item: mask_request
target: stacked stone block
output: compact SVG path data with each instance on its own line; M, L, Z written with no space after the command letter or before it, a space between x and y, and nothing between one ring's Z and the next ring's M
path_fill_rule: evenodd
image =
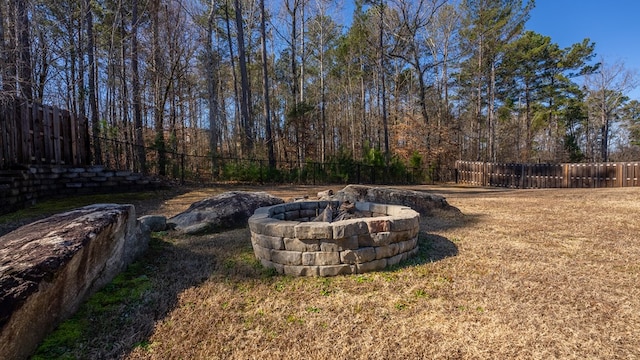
M8 213L33 204L39 199L50 198L57 196L75 195L116 192L139 191L156 188L161 185L159 181L146 178L140 174L129 171L113 171L100 166L78 167L48 166L34 166L21 170L0 170L0 202L5 205L0 208L0 214Z
M276 269L280 273L299 276L332 276L344 274L356 274L379 270L396 264L414 255L417 251L417 238L419 230L419 214L409 207L361 202L356 203L356 208L367 217L327 223L311 221L331 203L336 207L340 205L338 201L306 201L282 204L258 209L249 220L254 253L265 267Z

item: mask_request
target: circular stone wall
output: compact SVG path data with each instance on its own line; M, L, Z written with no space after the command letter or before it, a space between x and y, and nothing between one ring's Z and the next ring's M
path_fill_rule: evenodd
M255 255L265 267L273 268L280 273L298 276L333 276L343 274L356 274L379 270L398 263L416 254L419 228L419 213L406 206L380 204L364 202L356 202L356 208L368 217L332 222L315 222L311 221L331 203L337 207L341 204L337 201L305 201L282 204L257 209L248 222L251 232L251 240Z

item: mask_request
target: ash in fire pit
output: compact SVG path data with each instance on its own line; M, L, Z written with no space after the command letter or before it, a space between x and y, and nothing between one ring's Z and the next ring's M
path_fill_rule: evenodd
M359 202L353 203L333 201L305 201L282 204L258 209L249 220L254 253L265 267L274 268L280 273L307 276L332 276L342 274L352 274L380 270L388 266L394 265L414 255L417 251L417 239L419 228L419 213L406 206Z

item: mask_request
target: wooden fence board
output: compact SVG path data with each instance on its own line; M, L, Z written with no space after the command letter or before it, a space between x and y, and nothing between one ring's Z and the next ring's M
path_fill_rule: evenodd
M476 162L456 161L457 183L481 186L489 186L515 188L582 188L640 186L640 162L626 163L552 164L504 164Z
M59 125L60 129L61 142L61 153L62 161L66 164L73 164L73 156L71 148L72 144L71 135L71 129L73 126L72 120L68 111L62 110L60 113ZM68 119L68 126L64 126L65 123L65 119Z
M53 160L55 164L64 164L62 157L62 153L61 149L62 143L62 139L60 133L60 111L56 108L52 108L52 127L53 135L52 133L53 153L54 158Z
M29 113L29 109L25 101L18 106L20 106L18 122L22 131L22 157L19 163L28 164L32 163L33 137L33 132L32 123L30 120L31 116Z
M36 103L31 103L18 99L3 101L0 105L0 170L15 165L45 164L60 165L89 165L87 152L89 143L88 135L87 119L74 117L67 111Z
M28 104L28 108L32 115L26 120L30 122L30 127L32 128L33 144L32 160L37 164L42 164L44 143L43 136L42 115L38 111L38 106L33 104Z

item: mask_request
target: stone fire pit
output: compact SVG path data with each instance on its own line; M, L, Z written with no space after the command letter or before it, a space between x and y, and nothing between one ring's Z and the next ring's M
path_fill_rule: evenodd
M356 209L368 217L332 222L312 222L330 203L336 207L340 206L340 201L303 201L258 208L249 219L252 243L255 255L265 267L273 268L280 273L298 276L333 276L343 274L357 274L379 270L396 264L416 254L419 228L419 213L406 206L380 204L365 202L356 202Z

